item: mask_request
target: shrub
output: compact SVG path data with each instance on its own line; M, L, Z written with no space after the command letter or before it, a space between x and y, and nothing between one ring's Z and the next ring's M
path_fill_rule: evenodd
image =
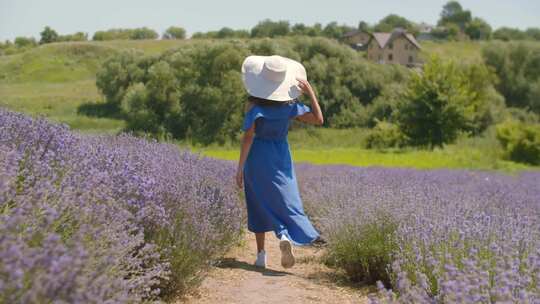
M514 121L508 121L497 126L497 138L503 146L509 159L519 162L529 163L535 165L540 165L540 124L530 124Z
M153 30L146 27L130 29L110 29L106 31L96 31L94 34L92 39L95 41L112 40L126 40L153 39L157 39L159 36L157 32Z
M485 129L489 123L488 115L491 100L493 76L485 66L480 64L458 65L451 61L443 62L439 57L432 57L425 66L422 73L414 74L411 78L401 100L397 105L397 110L394 117L404 134L409 137L411 145L424 146L441 146L445 143L453 142L460 131L467 131L478 133Z
M510 108L506 108L506 110L503 116L506 119L502 119L499 123L504 121L505 120L516 120L520 122L533 124L536 123L540 123L540 115L535 114L535 113L521 108L509 107Z
M247 96L241 80L240 67L245 57L251 54L267 55L278 54L302 61L309 72L309 79L316 89L329 125L337 127L366 126L369 118L363 108L380 95L386 84L406 80L408 71L401 67L385 67L365 61L357 52L334 41L322 38L295 37L295 38L270 40L266 39L243 41L226 40L220 41L197 41L180 49L168 51L158 56L145 56L132 52L118 54L105 62L97 74L96 84L108 102L123 110L128 120L128 126L131 130L180 139L189 138L198 143L223 142L237 137L242 121L244 104ZM138 88L137 107L130 107L128 100L132 98L124 99L130 87L143 83L144 89ZM122 99L127 102L121 107ZM141 123L134 120L145 119Z
M375 218L368 222L344 224L337 230L332 232L327 254L324 261L331 266L344 269L349 279L356 282L361 281L372 284L380 280L389 286L390 278L388 266L392 261L392 256L397 248L395 237L395 233L397 228L397 223L387 214L382 211L376 213Z
M14 43L18 48L29 47L33 47L37 45L35 38L31 37L16 37L14 41Z
M381 94L374 99L372 103L365 107L369 118L367 126L371 128L375 127L379 121L385 120L386 121L391 121L393 120L398 103L403 99L403 93L406 89L406 85L397 82L385 86L381 92Z
M540 67L540 46L530 43L511 43L493 42L485 46L482 50L482 55L486 64L494 70L499 80L496 85L497 90L504 96L508 106L514 107L518 107L534 111L540 115L539 97Z
M386 148L395 148L404 146L407 142L406 136L404 135L396 124L391 123L384 121L377 121L376 126L372 129L370 131L366 139L366 147L369 148L383 149Z
M157 32L153 30L146 27L142 27L144 28L139 28L133 29L130 35L130 39L136 40L153 39L157 39L159 36Z
M162 37L164 39L185 39L186 35L186 33L185 29L181 27L177 27L171 26L165 32Z
M113 40L126 40L130 39L133 30L129 29L110 29L106 31L96 31L93 36L92 40L96 41Z
M66 35L61 35L58 37L58 41L87 41L88 39L88 34L83 32L77 32L77 33Z

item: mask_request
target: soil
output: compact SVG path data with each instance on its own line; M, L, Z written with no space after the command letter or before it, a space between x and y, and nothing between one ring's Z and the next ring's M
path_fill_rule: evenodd
M325 248L310 246L294 246L293 251L296 258L296 263L294 267L286 269L281 266L280 259L279 241L273 233L266 233L267 269L262 269L253 265L256 257L256 245L253 233L246 232L245 237L241 244L233 249L210 270L200 286L195 291L176 303L203 304L217 303L222 304L288 303L368 303L367 294L374 291L373 287L353 284L347 281L342 273L326 266L321 262L321 258L324 253Z

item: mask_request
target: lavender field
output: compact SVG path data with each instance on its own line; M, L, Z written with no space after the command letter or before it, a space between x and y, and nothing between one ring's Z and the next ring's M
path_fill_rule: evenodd
M83 136L71 132L65 127L0 109L0 303L134 303L164 299L183 290L200 277L200 270L227 249L240 235L243 216L232 180L232 164L204 158L179 150L176 146L152 142L128 136Z
M377 283L381 292L372 298L373 303L540 303L540 172L524 172L517 176L472 171L442 170L423 171L407 169L357 168L345 166L320 167L302 165L297 168L305 206L316 219L317 225L331 242L326 262L345 270L351 279Z
M0 109L0 303L130 303L163 301L193 285L204 275L205 268L239 240L244 228L243 203L240 193L233 187L234 163L201 157L173 146L124 135L116 136L88 136L72 132L66 127ZM379 293L371 295L373 303L540 303L540 172L523 172L514 176L499 173L461 170L423 170L297 164L296 169L305 208L329 243L325 257L327 265L344 270L350 280L379 285Z

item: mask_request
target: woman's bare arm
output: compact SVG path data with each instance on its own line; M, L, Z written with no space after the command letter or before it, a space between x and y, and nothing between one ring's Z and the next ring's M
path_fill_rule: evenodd
M308 81L301 79L297 79L299 83L299 86L303 93L308 95L311 101L311 112L305 114L297 117L296 119L303 122L312 124L321 125L324 123L324 118L316 96L313 89Z
M248 155L253 141L255 128L255 123L244 133L242 140L240 155L237 171L236 176L236 182L238 187L242 189L243 181L243 171L244 165Z

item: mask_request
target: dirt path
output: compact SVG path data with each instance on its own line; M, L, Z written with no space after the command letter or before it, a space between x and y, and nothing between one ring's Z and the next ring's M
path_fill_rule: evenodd
M266 247L268 264L265 270L253 266L256 249L253 233L247 233L242 245L234 249L216 266L212 268L195 294L190 295L183 301L192 304L208 304L212 303L227 304L288 303L367 303L367 295L369 288L348 285L336 271L322 265L319 261L324 249L309 247L293 247L297 263L293 268L283 269L280 263L280 253L277 240L273 233L266 233Z

